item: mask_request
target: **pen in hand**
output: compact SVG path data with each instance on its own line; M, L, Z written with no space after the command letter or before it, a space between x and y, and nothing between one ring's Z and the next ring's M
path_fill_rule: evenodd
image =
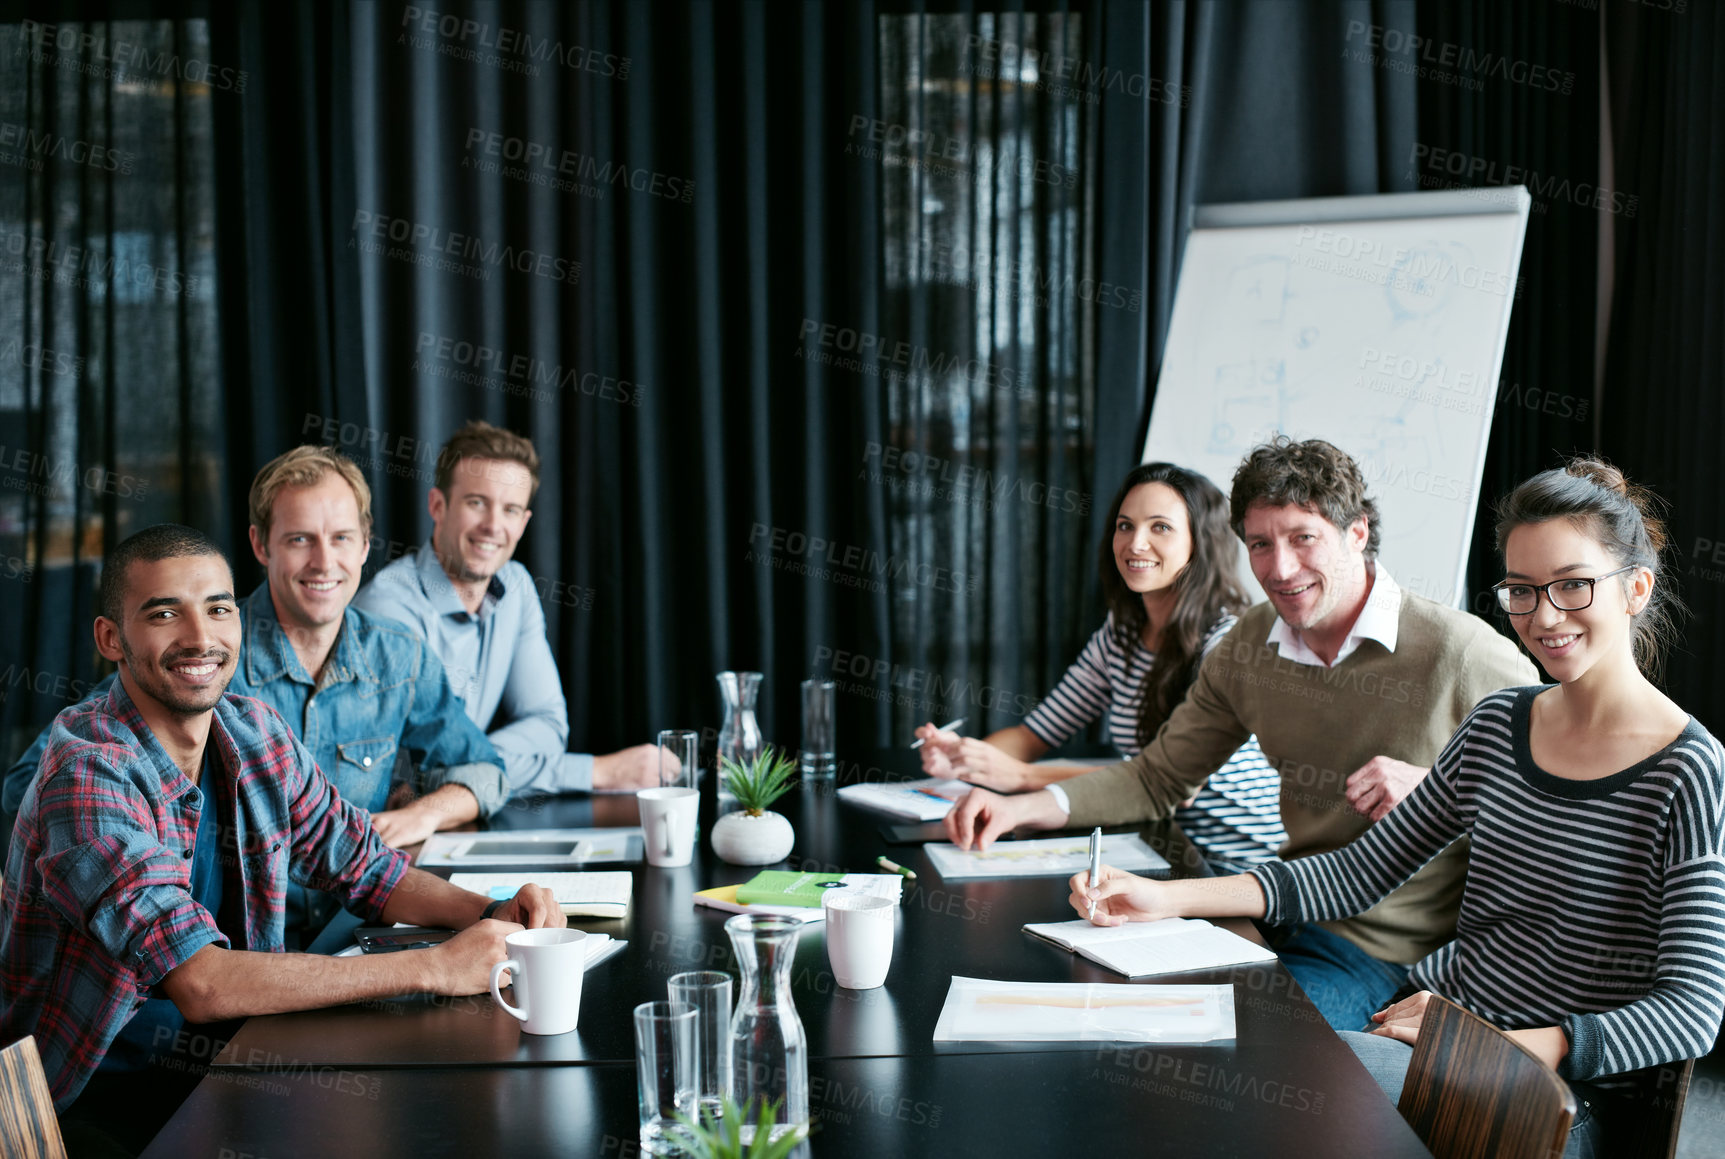
M966 718L959 718L944 725L938 726L937 731L949 731L957 728L966 723ZM909 747L914 750L922 747L925 743L925 738L918 738Z
M1093 829L1090 839L1089 852L1089 884L1091 891L1099 888L1101 881L1100 873L1101 867L1101 844L1102 832L1099 825ZM1088 920L1094 922L1096 911L1096 903L1094 897L1088 901Z

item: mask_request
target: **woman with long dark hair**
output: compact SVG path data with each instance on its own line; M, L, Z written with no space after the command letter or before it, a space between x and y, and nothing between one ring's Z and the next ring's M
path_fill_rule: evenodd
M1022 722L978 740L923 726L922 766L931 775L961 778L999 791L1035 790L1086 771L1085 766L1031 764L1108 712L1108 739L1130 757L1149 742L1189 688L1205 651L1219 641L1249 602L1236 576L1238 542L1230 526L1226 497L1203 476L1168 463L1147 463L1130 472L1115 495L1098 555L1108 618L1055 688ZM1213 868L1229 871L1273 858L1285 837L1279 817L1280 780L1252 739L1247 742L1176 815L1176 821Z
M1094 891L1082 874L1072 878L1072 905L1104 926L1176 916L1252 916L1278 923L1335 920L1368 909L1458 837L1472 840L1455 940L1416 964L1400 999L1373 1016L1373 1031L1343 1035L1393 1101L1398 1098L1430 996L1437 992L1492 1022L1550 1065L1576 1090L1578 1111L1565 1155L1624 1154L1636 1115L1627 1095L1653 1095L1632 1072L1709 1052L1725 1014L1725 748L1655 685L1674 602L1660 567L1665 535L1647 496L1599 459L1579 459L1526 481L1499 505L1497 535L1507 577L1494 589L1520 640L1557 684L1505 689L1481 699L1413 793L1344 848L1192 887L1157 883L1108 867Z

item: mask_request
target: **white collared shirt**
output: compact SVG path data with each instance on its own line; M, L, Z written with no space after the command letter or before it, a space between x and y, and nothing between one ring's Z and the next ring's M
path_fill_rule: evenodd
M1394 652L1397 643L1402 590L1382 563L1370 564L1374 573L1372 586L1363 607L1338 651L1334 661L1327 665L1279 615L1268 633L1266 643L1277 646L1280 656L1295 663L1317 667L1334 667L1352 654L1362 642L1369 639L1378 641L1387 651Z
M1268 634L1266 643L1277 645L1281 657L1300 664L1318 667L1332 667L1350 656L1364 640L1373 639L1393 653L1397 644L1402 591L1382 563L1372 563L1373 582L1365 603L1331 665L1326 665L1278 615ZM1058 808L1070 816L1070 799L1058 782L1045 786Z

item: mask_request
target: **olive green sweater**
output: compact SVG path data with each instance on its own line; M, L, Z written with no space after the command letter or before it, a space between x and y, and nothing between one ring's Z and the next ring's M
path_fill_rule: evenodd
M1380 754L1428 768L1477 701L1497 689L1538 683L1538 673L1512 642L1483 621L1403 590L1395 652L1370 638L1330 669L1292 662L1266 642L1277 613L1269 603L1254 605L1204 661L1196 681L1149 746L1134 759L1065 781L1073 827L1138 822L1168 817L1253 733L1267 758L1281 773L1280 810L1289 839L1280 854L1289 861L1342 847L1370 826L1346 801L1345 782L1360 766ZM1452 940L1466 868L1465 842L1456 842L1371 910L1352 918L1322 924L1379 959L1410 964Z

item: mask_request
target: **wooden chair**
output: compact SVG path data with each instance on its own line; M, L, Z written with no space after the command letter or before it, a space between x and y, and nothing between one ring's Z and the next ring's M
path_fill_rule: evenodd
M1641 1112L1632 1137L1625 1140L1624 1159L1675 1159L1684 1108L1696 1060L1691 1059L1634 1072L1639 1093L1632 1100Z
M1561 1155L1577 1106L1567 1085L1551 1068L1495 1027L1436 994L1429 1000L1399 1103L1399 1112L1438 1159L1549 1159Z
M32 1036L27 1036L0 1051L0 1154L12 1159L67 1159L64 1144L38 1051Z

